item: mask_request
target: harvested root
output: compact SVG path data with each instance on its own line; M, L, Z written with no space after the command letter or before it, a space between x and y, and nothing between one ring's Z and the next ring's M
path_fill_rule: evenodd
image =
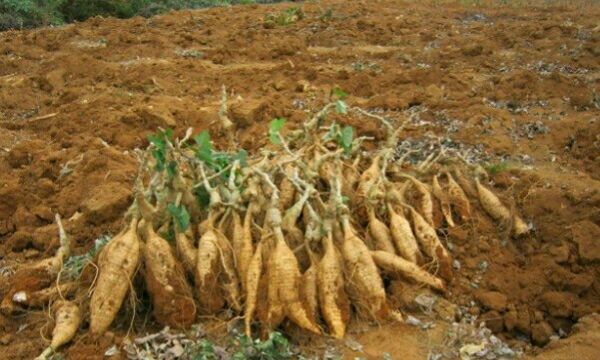
M459 215L463 222L470 220L471 216L471 209L469 200L463 190L460 186L449 173L444 173L447 177L448 181L448 197L451 204Z
M331 231L323 240L324 253L318 265L317 275L318 297L320 308L331 335L336 338L341 339L345 336L346 326L350 319L350 303L345 290L344 276L340 256L333 243Z
M72 302L65 301L61 301L55 304L55 325L52 334L52 338L50 346L44 350L42 354L37 357L36 360L43 360L50 359L53 353L60 347L71 341L75 335L82 321L81 311L78 305Z
M448 252L439 239L434 228L429 225L421 216L420 214L411 207L409 209L413 222L415 236L419 241L424 252L438 263L441 277L447 280L450 280L452 276L452 259Z
M251 326L257 303L260 278L261 278L263 265L262 250L262 243L258 243L257 247L247 269L245 282L246 290L245 317L245 332L247 336L251 337Z
M286 316L299 326L305 329L318 334L322 332L315 323L315 319L311 319L306 308L306 304L302 303L299 292L301 277L298 262L296 258L285 242L282 231L275 229L276 243L270 261L273 267L272 271L278 275L275 278L275 283L270 283L268 287L276 287L277 298L284 310Z
M375 249L395 254L395 249L393 244L391 235L390 230L385 224L376 217L374 209L372 207L368 207L367 210L369 222L368 226L368 230L371 236L374 241L374 245Z
M342 254L344 259L346 275L346 285L349 296L359 315L376 319L387 317L387 308L385 291L383 283L369 250L361 239L357 235L347 219L343 223L344 240L342 246Z
M198 294L201 311L205 313L215 313L223 307L225 302L221 288L219 285L219 274L221 269L219 240L214 230L209 228L201 237L199 242L196 269L196 287Z
M12 297L12 302L23 307L34 308L40 308L45 306L58 298L68 296L74 293L77 289L78 285L74 282L67 282L69 283L64 283L57 286L51 286L47 288L33 292L21 291L15 293Z
M485 211L495 220L505 224L512 224L512 231L516 236L520 236L529 232L529 227L518 214L512 212L506 207L502 203L498 197L490 190L481 184L477 178L476 180L476 185L480 202Z
M114 320L132 283L133 276L140 262L140 241L137 234L138 219L134 218L127 229L113 238L102 250L98 257L98 266L99 272L95 289L92 295L90 305L90 331L94 334L101 335L107 330Z
M384 270L396 273L420 283L427 285L438 290L445 291L445 286L442 280L434 276L423 270L413 263L405 260L398 256L381 251L373 251L371 253L376 264Z
M404 216L398 213L389 205L388 209L390 221L390 228L391 234L399 254L410 262L417 264L422 262L422 256L409 222Z
M439 183L437 174L432 179L432 191L433 195L437 198L440 204L440 208L445 220L450 227L454 227L455 225L452 216L452 212L451 208L450 201L447 195L444 191Z
M186 279L182 265L178 262L172 249L168 242L155 233L151 224L143 221L140 224L140 229L144 242L142 253L145 267L144 276L147 287L153 303L153 313L156 319L161 325L179 328L188 328L196 319L196 308L191 289Z
M183 232L176 228L176 247L178 256L182 263L186 271L191 274L194 274L196 265L197 255L197 250L191 240L193 236L191 229L192 228L188 228L187 231Z

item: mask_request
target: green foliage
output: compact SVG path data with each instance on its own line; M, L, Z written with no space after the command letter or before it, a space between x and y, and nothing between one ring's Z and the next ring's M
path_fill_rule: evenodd
M209 340L204 339L198 345L194 351L191 357L192 360L215 360L219 359L215 351L213 344Z
M500 162L486 165L485 168L490 175L494 176L499 173L502 172L506 171L509 169L509 165L506 161L502 161Z
M263 341L259 339L254 340L242 334L236 338L232 347L227 349L227 354L234 354L230 357L229 355L225 357L234 360L281 360L292 359L293 355L288 341L280 332L272 332L267 340ZM225 349L221 349L218 352L216 348L209 340L203 339L188 348L186 352L190 359L195 360L214 360L221 359Z
M283 118L276 118L271 121L269 127L269 136L270 140L273 144L280 145L281 143L280 134L279 136L280 131L283 127L285 124L286 120Z
M60 13L59 8L64 0L49 0L45 1L37 0L0 0L0 31L10 29L28 28L43 25L57 25L63 23L63 19Z
M81 273L84 267L87 263L92 261L94 258L107 243L111 240L112 236L110 235L102 235L94 241L94 246L89 252L82 255L74 255L69 257L66 261L64 265L65 272L65 276L70 279L76 279Z
M344 154L350 154L352 150L354 133L352 126L345 126L344 128L340 128L338 124L334 122L330 127L328 131L323 138L325 142L333 140L340 146L344 149Z
M279 2L270 0L137 0L0 0L0 30L29 28L50 25L59 25L67 22L82 21L94 16L126 18L137 16L149 17L169 10L194 9L218 6L227 6L237 4L246 4L266 2Z
M168 167L169 175L173 176L175 171L174 166L172 162L167 165L166 161L167 145L170 141L171 144L173 140L173 132L170 128L166 130L161 130L156 134L149 135L148 138L149 141L154 147L152 154L156 161L156 169L159 173L164 170Z
M246 359L251 360L275 360L292 359L293 355L290 349L289 341L280 332L272 332L264 342L259 339L252 340L252 339L246 336L240 336L238 339L238 343L239 349L234 353L233 358L235 360L242 360Z
M190 223L190 215L185 206L183 205L178 206L174 204L168 204L168 210L172 217L178 228L181 232L185 232L188 228Z
M292 7L277 13L270 13L265 16L264 23L265 27L270 28L277 26L285 26L290 25L304 18L304 14L301 8L297 7Z

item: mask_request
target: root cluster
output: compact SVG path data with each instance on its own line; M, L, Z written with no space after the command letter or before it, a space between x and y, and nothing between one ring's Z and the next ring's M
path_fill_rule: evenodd
M151 145L144 151L139 151L140 166L135 188L135 199L127 214L127 226L102 249L95 260L98 272L89 307L91 333L100 334L109 329L133 284L136 273L142 276L151 299L156 322L173 327L189 327L201 315L223 314L227 310L244 318L246 334L250 336L274 330L287 320L308 331L343 338L349 321L355 316L378 320L397 317L397 309L389 309L384 282L386 277L415 282L443 292L452 277L452 256L438 234L438 229L463 225L474 217L472 202L479 199L482 209L518 236L528 232L528 226L514 211L510 211L479 179L482 172L441 152L417 164L409 164L393 153L403 127L360 109L349 109L339 101L328 105L297 129L283 131L283 120L272 121L269 135L272 145L251 156L240 149L216 150L206 131L193 137L190 130L182 140L174 139L171 131L161 131L150 139ZM353 110L366 121L377 121L388 131L388 139L365 150L369 137L355 137L352 128L327 121L327 114L335 108L342 114ZM232 132L232 123L224 121L226 131Z

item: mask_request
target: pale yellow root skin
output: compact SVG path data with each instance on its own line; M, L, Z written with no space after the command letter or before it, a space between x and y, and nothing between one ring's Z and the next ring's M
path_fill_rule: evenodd
M469 200L467 196L463 190L460 186L449 173L446 173L448 181L448 196L451 203L460 217L463 222L470 220L471 216L471 208Z
M103 334L109 327L112 323L121 307L127 293L131 286L132 279L139 264L140 260L140 241L137 234L137 220L133 220L126 231L115 236L103 249L99 255L98 260L98 266L99 272L95 288L90 303L90 331L94 334Z
M274 229L276 235L276 243L271 258L273 270L277 275L274 283L269 283L269 289L273 286L277 288L277 297L285 313L289 319L299 326L314 333L320 334L321 332L317 325L310 319L306 310L301 300L299 293L301 276L297 259L294 254L284 241L281 229L278 228Z
M198 291L199 301L203 310L209 313L213 313L217 311L222 307L223 303L219 289L218 277L220 268L220 260L219 241L214 231L210 229L204 233L199 242L195 276L196 274L196 287Z
M245 320L244 318L245 326L245 332L247 336L251 337L251 327L255 310L256 310L256 305L258 294L259 281L261 277L263 264L262 255L262 243L259 243L253 256L252 257L247 270L245 283L246 285Z
M382 221L377 218L373 209L369 207L367 211L369 220L368 230L374 243L375 249L395 254L395 250L390 232L390 230Z
M252 225L252 205L250 205L244 217L244 221L241 227L241 236L237 234L240 231L239 226L234 217L234 238L235 240L233 244L234 248L234 252L236 255L236 263L240 279L242 279L241 285L244 291L246 288L246 281L248 269L252 260L254 252L253 248Z
M422 248L427 255L437 262L440 267L440 274L444 279L449 280L452 276L452 260L450 255L438 237L434 228L422 218L418 212L411 208L410 209L411 215L413 222L414 232Z
M342 253L344 260L346 275L346 284L350 298L362 316L366 315L372 318L378 318L385 317L387 311L386 296L383 281L373 260L369 250L364 243L355 233L351 226L347 223L343 225L344 239L342 246Z
M197 250L193 244L191 231L185 232L181 232L177 231L176 236L176 245L177 253L185 269L188 273L193 274L195 270L196 264L197 254Z
M445 286L442 280L432 275L418 267L417 265L395 255L380 251L373 251L371 253L377 265L384 270L399 274L403 276L436 289L444 291L445 290Z
M480 202L485 211L496 221L508 222L511 216L508 208L504 206L497 196L490 190L485 187L476 179L476 186L478 193Z
M402 215L393 210L392 206L388 206L390 222L390 228L391 234L399 254L409 261L416 264L422 259L422 255L418 247L417 241L412 231L409 221Z
M451 228L455 226L452 216L452 212L450 203L449 199L447 195L444 191L439 183L437 174L432 179L432 192L439 202L442 213L447 223Z
M306 308L308 318L314 323L316 323L318 317L319 311L318 293L317 286L317 265L311 264L306 271L302 274L301 279L301 297Z
M318 265L317 278L318 291L320 308L331 335L336 338L341 339L345 336L347 322L349 321L350 308L350 304L345 291L344 276L340 256L334 246L331 236L324 237L324 253Z
M35 360L42 360L49 359L52 354L60 347L66 344L73 339L82 321L82 316L81 311L78 305L72 302L66 301L59 301L56 305L55 315L55 325L52 334L52 338L50 346L39 356Z

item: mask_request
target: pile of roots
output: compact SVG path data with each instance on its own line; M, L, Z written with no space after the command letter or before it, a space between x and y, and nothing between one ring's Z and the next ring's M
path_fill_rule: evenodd
M272 145L252 155L235 148L234 136L230 137L232 149L220 151L215 149L207 131L193 136L190 128L183 139L174 139L171 131L162 131L151 137L148 149L138 152L140 167L135 186L135 200L126 215L126 227L89 260L94 275L91 284L59 279L70 256L68 236L61 230L61 247L56 256L21 271L38 272L43 282L36 291L11 291L3 301L2 309L10 312L17 306L39 306L58 298L53 304L55 323L52 344L42 357L46 356L73 337L89 312L89 332L100 335L110 328L129 293L134 291L135 276L142 277L151 300L154 319L162 325L184 328L196 323L199 315L228 313L244 317L246 335L264 334L279 327L286 319L307 331L343 339L348 324L354 316L371 319L401 318L399 311L388 307L384 279L391 278L420 283L442 292L453 275L452 257L437 231L467 222L473 217L471 201L479 201L483 209L516 237L528 231L527 224L480 182L484 170L439 152L414 165L394 153L403 125L357 108L349 108L340 99L327 105L297 129L282 129L285 121L278 118L271 123L269 135ZM335 110L342 119L347 112L355 112L366 121L378 121L388 133L387 140L377 144L366 137L355 137L353 128L328 121L328 114ZM233 134L235 126L222 110L221 118L224 134ZM91 298L79 295L82 291L91 293Z

